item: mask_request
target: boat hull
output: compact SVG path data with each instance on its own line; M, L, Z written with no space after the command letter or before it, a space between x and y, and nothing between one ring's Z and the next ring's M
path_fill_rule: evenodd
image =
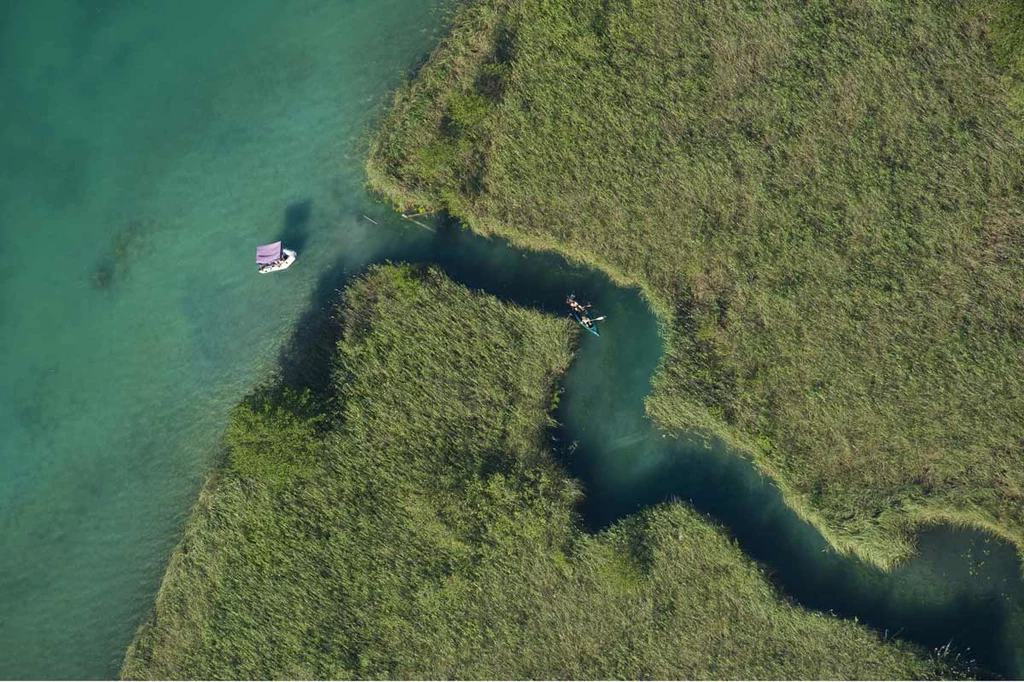
M258 271L261 274L267 274L284 270L290 267L297 260L297 252L289 249L281 249L285 257L278 261L260 267Z
M577 313L573 312L573 316L580 326L589 332L595 335L595 336L600 337L596 322L592 322L592 325L590 326L585 325L580 317Z

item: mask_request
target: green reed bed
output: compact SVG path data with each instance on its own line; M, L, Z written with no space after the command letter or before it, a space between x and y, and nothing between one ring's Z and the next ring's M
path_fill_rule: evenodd
M549 409L557 378L568 366L575 328L568 322L472 293L433 270L389 266L375 268L349 287L338 313L345 332L337 346L333 397L321 405L292 390L273 386L258 391L237 408L225 437L226 463L209 479L171 561L151 617L141 628L127 654L122 674L125 678L612 678L918 678L949 674L942 662L851 622L805 611L780 598L764 575L718 527L680 503L654 508L594 536L582 531L572 510L580 493L548 450Z
M801 0L678 2L671 0L480 0L462 10L450 37L395 99L368 161L370 184L397 204L449 210L478 232L502 234L521 246L557 250L643 288L664 325L668 350L647 406L652 418L672 433L701 428L743 448L782 488L788 501L840 548L887 567L911 554L913 529L924 522L964 523L993 530L1024 548L1024 170L1019 37L1024 14L1013 1Z

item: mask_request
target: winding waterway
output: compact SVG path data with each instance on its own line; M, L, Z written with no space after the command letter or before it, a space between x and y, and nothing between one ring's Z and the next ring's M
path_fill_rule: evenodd
M89 678L114 676L131 633L151 606L167 558L213 454L228 408L259 378L284 363L286 371L302 371L287 341L312 337L335 290L368 264L390 259L437 263L461 283L562 315L565 291L577 291L610 316L599 339L586 335L565 384L558 446L587 491L583 516L595 529L664 498L683 498L725 525L748 553L769 568L781 591L806 606L864 620L881 631L936 647L952 642L956 651L1003 675L1024 675L1024 584L1013 548L975 533L936 528L921 535L919 558L889 575L834 554L815 531L796 517L747 461L716 446L664 439L643 415L643 399L662 351L656 321L636 291L615 287L604 276L548 254L527 253L444 224L435 233L402 221L363 193L361 165L367 136L390 91L437 39L441 18L436 4L408 0L163 2L0 0L0 233L7 265L0 274L0 505L0 678ZM253 244L280 236L302 252L301 261L284 276L256 277L250 260Z

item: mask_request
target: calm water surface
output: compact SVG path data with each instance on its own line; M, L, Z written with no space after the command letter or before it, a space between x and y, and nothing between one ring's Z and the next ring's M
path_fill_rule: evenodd
M207 2L0 1L0 228L7 266L0 273L0 539L0 677L108 677L115 674L132 631L149 609L169 552L211 459L228 408L260 377L278 367L280 349L296 328L313 327L337 286L368 263L390 258L437 262L460 281L517 302L561 313L565 291L580 291L610 316L600 340L586 335L566 387L559 445L590 494L583 512L594 528L667 497L685 499L727 525L746 551L767 565L783 591L807 606L865 620L881 631L936 647L951 641L958 652L1006 674L1021 674L1023 590L1019 562L1010 548L975 534L936 529L922 536L920 559L889 576L836 556L811 528L801 523L745 461L698 443L675 443L661 437L642 416L642 401L661 352L655 322L636 292L613 287L604 277L541 253L529 255L448 227L433 233L396 219L362 193L361 163L368 131L388 92L438 39L440 0L318 0ZM286 274L258 278L251 262L254 244L282 237L301 252L300 262Z
M278 348L309 303L320 274L338 262L365 263L401 234L351 229L368 200L361 191L361 143L385 96L435 43L442 18L437 2L418 0L256 0L236 1L0 0L0 232L5 266L0 269L0 613L0 677L91 677L116 675L123 649L151 601L169 552L205 472L228 406L276 362ZM255 276L251 252L256 244L285 235L303 251L301 264L285 278Z

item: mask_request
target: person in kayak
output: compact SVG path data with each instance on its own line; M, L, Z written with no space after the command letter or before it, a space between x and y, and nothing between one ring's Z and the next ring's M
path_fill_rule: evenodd
M583 325L589 329L594 327L594 321L584 312L580 312L580 321Z
M581 315L585 317L586 308L590 306L585 306L581 304L575 299L575 295L571 294L567 299L567 303L572 311Z

